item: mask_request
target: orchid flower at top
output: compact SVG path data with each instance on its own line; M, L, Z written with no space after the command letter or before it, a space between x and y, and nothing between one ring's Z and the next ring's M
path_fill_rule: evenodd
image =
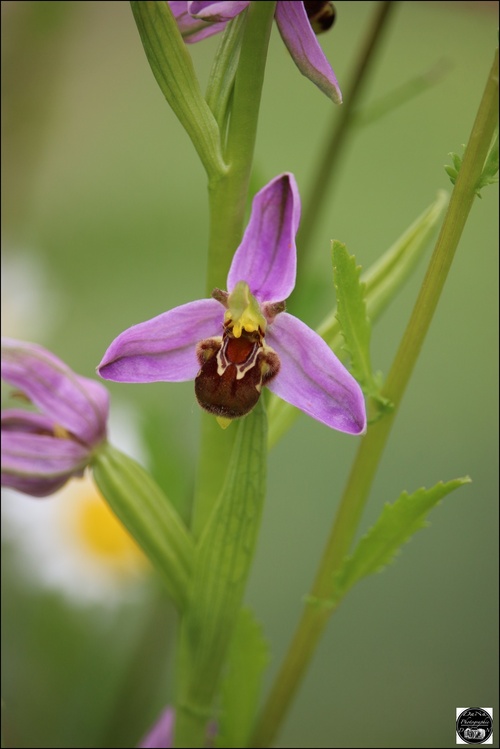
M4 338L2 342L1 378L15 388L15 393L37 407L38 411L16 408L2 409L1 422L2 443L1 460L1 484L30 495L39 497L51 494L60 488L71 478L81 476L91 459L93 452L106 438L109 403L109 396L102 384L76 374L63 362L47 350L35 344Z
M285 301L295 287L296 269L296 253L295 238L300 218L300 199L293 174L285 173L271 181L254 198L250 220L242 241L233 258L227 279L227 292L215 288L211 298L194 301L175 308L126 330L112 342L98 368L98 373L105 379L123 382L187 381L194 379L197 400L203 408L217 417L222 426L250 411L257 403L264 385L280 397L331 428L354 434L365 432L366 420L364 399L359 385L320 336L298 319L285 311Z
M312 81L330 98L337 103L341 103L342 97L336 77L316 38L316 34L329 29L335 20L335 10L332 2L304 2L279 0L276 6L275 19L282 38L300 72ZM190 43L198 41L221 31L230 20L246 9L249 4L248 0L240 2L185 2L173 1L169 3L185 41Z

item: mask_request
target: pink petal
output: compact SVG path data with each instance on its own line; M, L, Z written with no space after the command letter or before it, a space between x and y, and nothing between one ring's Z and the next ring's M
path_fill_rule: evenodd
M54 421L45 415L38 413L21 409L4 409L1 414L1 425L2 433L7 432L44 433L53 435L55 426Z
M256 194L253 201L251 216L242 241L233 258L227 280L228 290L231 291L239 280L247 282L253 295L261 302L272 302L283 301L289 296L295 285L296 269L296 249L295 240L300 218L300 199L296 182L292 173L286 173L277 177Z
M147 734L138 745L139 749L168 749L173 746L173 735L175 715L174 709L168 706L163 712Z
M89 450L73 440L25 432L2 431L1 464L2 469L1 484L35 496L44 496L54 492L73 476L81 474L89 459Z
M1 478L1 482L2 486L34 497L45 497L53 494L65 485L72 476L68 475L54 479L38 477L10 475L2 471Z
M188 3L186 1L182 2L178 2L174 0L169 3L180 31L186 43L194 43L217 33L221 31L225 28L226 22L216 23L212 23L197 18L193 18L189 13L187 7Z
M297 318L287 313L281 313L275 318L266 335L266 341L276 352L280 358L281 366L279 373L268 385L269 389L280 397L329 427L352 434L362 434L366 428L366 417L364 397L359 385L319 335Z
M224 310L221 304L214 299L202 299L182 305L126 330L115 339L106 352L97 370L102 377L109 380L131 383L165 381L188 381L194 379L199 369L199 365L196 355L196 344L204 339L222 334Z
M63 362L41 346L11 339L2 339L2 378L11 385L20 390L50 419L66 429L88 445L92 445L102 440L105 435L109 404L109 396L105 388L99 383L77 375Z
M189 13L197 18L213 21L226 21L230 20L243 11L249 4L249 0L244 1L211 2L193 1L187 3Z
M342 100L342 95L335 75L317 40L306 13L303 2L283 0L277 3L275 17L281 36L300 72L308 78L336 103L340 104Z

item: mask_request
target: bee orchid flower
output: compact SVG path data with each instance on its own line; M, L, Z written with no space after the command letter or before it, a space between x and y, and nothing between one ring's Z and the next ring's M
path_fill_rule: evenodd
M322 338L304 323L285 311L285 301L295 287L296 267L295 237L300 219L300 199L293 174L285 173L272 180L254 198L250 220L241 243L235 252L227 278L227 291L214 289L212 297L187 303L127 329L111 343L97 371L104 379L132 383L195 380L195 392L199 405L217 417L222 426L247 413L256 405L264 385L280 397L329 427L351 434L363 434L366 424L365 402L360 387Z
M276 3L275 19L281 36L291 56L301 73L313 82L336 103L341 103L342 97L337 79L329 63L316 39L316 34L328 30L335 21L335 10L332 2L303 2L282 0ZM186 42L192 43L222 31L229 21L248 7L249 1L244 2L182 2L174 1L169 3L180 30Z
M82 476L95 448L105 440L109 407L109 396L102 384L76 374L58 358L41 346L3 337L1 374L4 381L13 387L16 393L36 407L38 411L16 408L2 409L1 422L2 443L1 458L1 485L38 497L54 493L73 476Z

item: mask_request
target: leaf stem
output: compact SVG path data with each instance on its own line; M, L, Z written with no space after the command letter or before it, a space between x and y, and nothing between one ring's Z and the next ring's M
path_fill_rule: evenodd
M266 747L270 745L279 729L332 611L328 604L333 592L333 576L351 546L397 411L429 328L469 213L498 120L498 54L497 50L441 231L416 303L382 393L396 405L394 411L372 425L360 445L309 598L317 604L306 607L252 739L251 747Z

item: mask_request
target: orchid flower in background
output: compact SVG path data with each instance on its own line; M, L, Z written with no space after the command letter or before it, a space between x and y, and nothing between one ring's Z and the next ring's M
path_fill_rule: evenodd
M297 318L285 312L285 301L295 287L296 267L295 237L300 219L300 200L294 175L286 173L271 181L254 198L250 220L242 241L233 258L227 280L228 291L214 290L211 299L202 299L182 305L126 330L114 339L97 370L103 378L120 382L195 381L196 398L203 408L217 417L222 426L250 411L257 403L264 385L280 397L329 427L352 434L364 433L366 425L365 404L361 388L321 337Z
M333 25L335 18L335 10L332 2L303 2L282 0L276 3L275 19L282 38L299 71L313 82L330 98L337 103L342 103L342 97L337 79L329 63L316 39L316 34L327 30ZM248 0L241 2L182 2L174 1L169 3L180 30L186 42L196 42L221 31L230 20L246 9L249 4Z
M91 471L85 471L84 476L71 479L47 501L36 501L31 497L9 488L2 488L2 539L15 548L15 561L19 576L34 580L44 588L62 594L71 605L95 605L108 609L128 601L141 602L148 589L147 581L151 575L151 567L144 554L107 504L94 482ZM139 456L141 464L148 465L145 447L140 436L139 414L126 403L115 403L107 424L108 440L129 455Z
M170 749L173 745L173 738L175 722L175 709L168 705L160 715L158 719L138 745L138 749ZM217 733L217 725L214 721L207 725L207 746L212 746Z
M173 734L175 714L173 707L167 707L161 714L156 722L147 734L138 745L138 749L169 749L173 744Z
M71 477L82 476L95 448L105 440L109 407L109 397L105 388L99 383L78 375L54 355L40 346L11 339L3 338L1 377L19 393L40 410L34 411L18 408L10 408L2 411L1 420L2 441L1 462L1 485L38 497L49 495L63 486Z

